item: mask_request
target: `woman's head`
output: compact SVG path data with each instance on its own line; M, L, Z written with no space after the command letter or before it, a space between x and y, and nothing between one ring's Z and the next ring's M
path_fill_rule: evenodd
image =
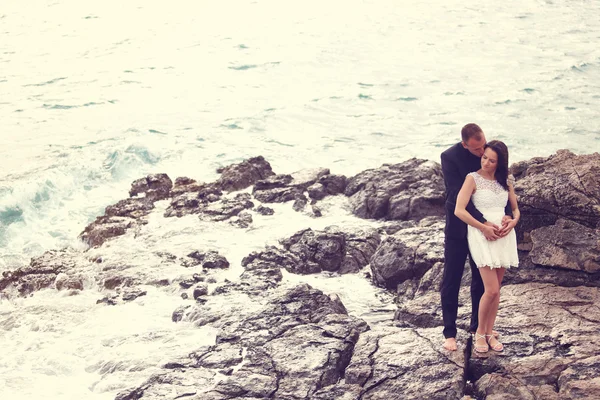
M486 144L484 154L481 159L481 165L483 170L494 175L497 181L507 190L508 190L507 180L509 171L508 164L508 151L507 147L503 142L496 140L492 140Z

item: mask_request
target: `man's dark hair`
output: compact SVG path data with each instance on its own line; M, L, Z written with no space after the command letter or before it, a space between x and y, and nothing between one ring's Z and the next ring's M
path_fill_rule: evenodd
M480 137L480 136L483 132L481 128L478 125L474 123L469 123L462 128L461 133L462 140L465 144L470 139L474 137Z
M495 177L498 182L505 190L509 190L507 181L509 172L508 161L508 155L509 157L507 146L501 141L496 140L492 140L485 145L485 149L490 148L496 153L498 158L496 171L495 173Z

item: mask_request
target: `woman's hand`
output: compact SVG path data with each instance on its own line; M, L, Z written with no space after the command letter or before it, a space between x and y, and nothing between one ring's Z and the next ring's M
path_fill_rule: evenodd
M487 221L480 230L488 241L494 241L500 238L499 234L499 227L491 222Z
M499 236L502 237L506 236L517 224L518 220L510 218L509 216L505 216L505 218L503 218L502 227L499 232Z

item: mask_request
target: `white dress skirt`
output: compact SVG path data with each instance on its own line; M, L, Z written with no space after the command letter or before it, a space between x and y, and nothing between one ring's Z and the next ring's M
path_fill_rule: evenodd
M469 225L467 237L470 252L474 262L478 267L503 268L518 267L518 262L517 241L514 229L509 232L505 237L492 241L488 241L480 230ZM500 226L502 219L505 214L505 207L508 201L508 191L503 188L496 180L489 180L483 177L476 172L468 174L474 178L476 185L476 190L471 199L476 207L483 215L486 220Z

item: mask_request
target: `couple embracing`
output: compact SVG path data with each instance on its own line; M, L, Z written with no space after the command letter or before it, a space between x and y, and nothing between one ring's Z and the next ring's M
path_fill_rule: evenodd
M442 153L441 162L446 191L446 221L444 250L445 262L441 288L441 298L444 326L443 333L445 337L444 348L453 351L457 349L456 337L457 331L456 324L459 291L465 263L468 256L472 274L471 289L472 307L470 331L474 336L474 351L482 353L492 350L501 352L504 347L500 341L498 333L493 330L499 303L501 283L506 269L518 266L517 242L514 228L520 217L514 186L514 179L508 172L508 149L503 142L495 140L487 142L483 130L477 124L467 124L462 128L461 137L462 141Z

